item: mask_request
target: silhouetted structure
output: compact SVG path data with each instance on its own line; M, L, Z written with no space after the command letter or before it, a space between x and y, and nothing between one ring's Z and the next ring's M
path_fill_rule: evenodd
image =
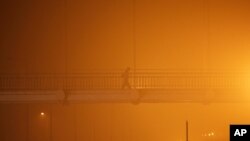
M67 105L68 103L69 91L68 90L64 90L64 97L62 103L63 105Z
M127 89L131 89L131 87L129 81L129 77L130 69L128 66L124 72L123 71L122 78L123 78L122 89L129 88Z

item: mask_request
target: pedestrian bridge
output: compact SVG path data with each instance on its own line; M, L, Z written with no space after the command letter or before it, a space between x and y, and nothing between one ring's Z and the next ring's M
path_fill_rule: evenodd
M93 71L91 72L87 72L75 74L0 74L0 102L59 102L65 100L72 102L235 102L250 101L250 93L248 96L248 89L250 92L250 73L245 72L213 71L142 71L130 72L128 80L130 87L121 88L125 80L122 76L123 71Z

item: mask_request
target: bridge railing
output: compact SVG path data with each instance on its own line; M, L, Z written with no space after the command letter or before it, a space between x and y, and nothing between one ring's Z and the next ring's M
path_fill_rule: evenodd
M240 72L134 72L136 73L130 72L128 80L130 85L132 89L204 89L208 88L217 89L243 88L250 87L250 76L248 73ZM0 75L0 90L50 90L61 89L78 90L101 89L122 89L122 86L125 80L122 76L122 71L117 72L101 72L74 74L31 74L27 75L21 74L4 74Z

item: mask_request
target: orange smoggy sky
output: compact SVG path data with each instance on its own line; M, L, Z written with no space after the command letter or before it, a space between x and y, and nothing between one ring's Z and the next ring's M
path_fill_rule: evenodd
M123 69L129 66L133 68L134 66L138 69L172 69L176 70L180 69L184 70L203 69L237 69L242 70L249 69L249 59L250 45L249 41L250 33L249 7L250 3L246 0L138 0L134 2L131 0L71 0L66 2L61 0L45 0L41 1L27 0L22 1L16 0L1 0L0 5L1 30L0 37L0 62L1 72L26 73L51 73L76 72L80 72L90 69Z
M0 0L0 73L77 73L92 69L109 70L124 69L129 66L133 69L157 69L186 70L233 70L250 71L250 0L244 0ZM65 106L54 104L0 104L0 141L48 141L52 135L54 141L185 141L185 120L190 120L190 141L198 141L205 140L202 135L211 131L215 132L217 141L228 141L228 128L230 123L249 123L249 104L245 103L230 104L220 103L208 105L189 103L171 103L159 104L153 103L134 105L130 103L123 104L119 103L85 104ZM53 119L40 119L39 113L44 111L46 113L53 113Z

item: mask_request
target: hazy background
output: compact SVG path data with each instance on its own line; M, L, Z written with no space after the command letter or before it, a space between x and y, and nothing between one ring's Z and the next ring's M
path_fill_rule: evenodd
M159 141L185 141L185 120L189 120L189 131L190 141L229 141L229 124L244 124L249 123L249 112L250 104L213 104L209 105L199 104L179 104L141 104L137 105L129 104L76 104L68 106L64 106L56 104L0 104L0 115L0 137L2 141L28 141L26 140L35 141L87 141ZM210 133L213 132L214 136L208 138L208 133ZM45 112L45 117L40 116L40 112ZM51 134L53 138L49 138ZM52 114L52 121L51 118L51 112Z
M113 0L0 0L0 73L76 73L88 70L105 70L124 69L128 66L138 69L203 70L233 70L250 71L249 59L250 47L250 0L244 0ZM0 141L43 141L50 140L50 134L54 141L163 141L185 141L185 120L190 120L190 141L213 140L225 141L229 140L228 129L230 123L250 123L249 104L214 104L210 105L194 104L141 104L137 105L127 104L81 104L65 106L58 104L0 104ZM215 138L206 138L201 136L210 132L215 132ZM45 112L45 118L40 118L40 112ZM52 112L52 121L50 117Z
M238 69L240 70L249 69L249 60L250 42L249 44L250 30L249 10L250 2L246 0L138 0L134 1L130 0L72 0L68 1L58 0L1 0L0 5L0 17L1 21L0 26L0 54L0 61L1 72L32 73L58 72L62 73L66 71L70 73L81 72L87 69L125 69L127 66L134 67L134 55L136 60L136 69L182 69L186 70L191 69Z

